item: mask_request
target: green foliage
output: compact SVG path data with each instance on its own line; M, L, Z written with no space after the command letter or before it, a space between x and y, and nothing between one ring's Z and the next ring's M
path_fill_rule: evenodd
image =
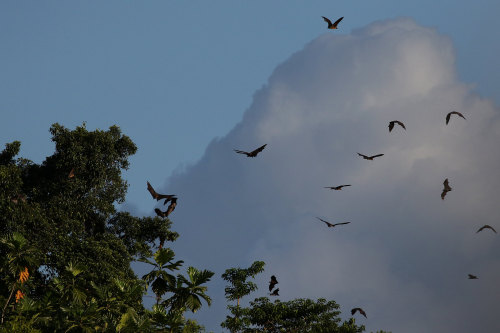
M319 333L358 333L364 331L364 326L357 326L352 318L348 321L341 323L338 310L339 306L333 301L322 299L315 301L308 299L297 299L286 302L276 300L273 304L266 296L251 301L249 307L240 307L239 303L227 306L233 316L227 316L225 321L221 323L222 327L228 329L232 332L241 332L256 333L260 332L277 333L285 332L294 333L310 332ZM231 284L225 288L227 301L235 300L247 295L258 288L255 283L245 281L251 277L253 278L264 270L264 262L256 261L248 269L234 268L226 270L222 277Z
M231 300L238 300L239 304L239 299L257 289L257 285L255 283L246 281L249 277L253 278L259 273L263 272L264 270L265 263L261 261L255 261L250 267L245 269L239 268L232 268L228 269L222 274L222 278L230 283L230 285L226 286L225 291L226 299Z
M193 267L189 267L187 271L188 278L181 275L178 275L176 283L170 291L172 291L174 295L163 303L169 306L175 311L184 311L184 309L188 309L194 313L202 307L201 299L205 300L208 305L211 306L211 298L206 293L207 287L202 285L208 282L214 274L213 272L206 270L201 271Z
M166 293L171 290L176 280L175 276L167 272L177 270L178 270L183 262L182 260L173 262L175 255L171 249L163 248L157 251L154 255L154 262L146 258L139 259L139 261L155 266L152 271L141 278L149 285L151 285L153 291L156 295L158 303L162 296Z
M124 200L127 184L121 177L121 169L128 167L128 157L136 152L136 147L128 137L122 135L118 127L114 126L107 131L98 130L90 132L83 126L71 131L55 123L50 130L56 146L55 152L40 165L22 159L14 160L14 154L19 151L19 142L8 144L1 154L0 183L6 184L0 188L0 218L1 232L3 236L18 232L24 235L33 247L37 249L37 258L44 266L43 272L38 272L48 279L61 273L69 262L80 262L86 266L87 280L102 284L116 276L127 279L135 277L129 265L138 248L146 249L147 243L159 235L154 233L148 238L140 237L141 245L128 248L114 232L121 224L122 220L117 217L115 205ZM75 173L73 178L67 177L72 169ZM140 225L142 219L136 218L136 226ZM93 260L97 257L103 260ZM111 220L114 224L108 225Z
M184 319L183 312L187 310L196 311L201 307L201 299L211 304L204 285L214 273L188 268L188 278L168 273L180 268L183 262L174 260L175 253L167 247L153 254L156 240L176 241L178 234L170 230L171 222L167 219L133 216L126 212L117 212L115 206L125 200L127 185L120 173L129 166L128 158L137 151L135 144L114 125L107 130L88 131L84 125L71 130L55 123L50 129L56 150L39 165L22 158L15 158L20 149L20 143L15 141L6 145L0 156L0 308L2 312L0 332L118 332L147 332L180 331L187 327L194 333L203 329L195 323ZM169 295L156 309L147 310L141 301L151 283L155 292ZM153 265L153 269L144 280L137 278L129 264L138 257Z
M14 162L13 158L18 154L20 150L21 144L19 141L15 141L11 143L6 143L5 148L0 154L0 165L6 165L13 164Z
M295 332L299 333L303 332L326 333L358 333L364 331L364 326L357 326L353 318L342 323L338 315L340 314L339 307L334 301L328 301L324 299L313 300L307 299L296 299L286 302L282 302L278 300L272 302L266 297L262 297L250 302L250 307L246 308L240 308L236 306L229 306L229 308L235 316L233 318L229 317L220 326L230 329L233 332L268 332L272 333L285 332Z

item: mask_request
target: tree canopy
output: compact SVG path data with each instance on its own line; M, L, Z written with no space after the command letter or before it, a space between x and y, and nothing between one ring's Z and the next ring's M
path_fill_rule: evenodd
M309 299L295 299L291 301L282 302L278 299L272 302L266 297L257 298L250 302L249 307L240 307L239 299L258 289L256 284L246 280L264 271L264 262L256 261L248 268L235 268L227 269L221 277L230 283L225 289L227 301L238 299L237 305L227 305L232 316L227 316L225 321L221 323L222 327L234 332L255 333L259 332L280 333L286 332L291 333L307 332L322 333L355 333L364 332L365 326L357 326L353 318L341 323L339 307L336 302L320 298L316 301Z
M203 302L211 304L204 285L214 273L192 267L187 268L187 278L182 274L172 275L173 271L179 270L183 262L174 260L175 255L171 249L165 248L156 251L156 240L176 241L178 234L171 230L171 220L155 217L136 217L127 212L117 212L116 205L124 201L128 183L121 177L121 172L129 167L128 158L136 152L136 145L114 125L107 130L88 131L84 125L71 130L55 123L50 129L56 151L39 165L25 158L15 158L20 149L20 141L9 142L0 154L0 293L2 313L0 330L8 332L15 331L143 331L165 330L180 331L187 327L198 327L182 317L185 311L198 311ZM130 265L133 260L141 260L151 264L153 270L142 279L136 276ZM152 287L158 301L153 310L146 310L142 301L148 287Z

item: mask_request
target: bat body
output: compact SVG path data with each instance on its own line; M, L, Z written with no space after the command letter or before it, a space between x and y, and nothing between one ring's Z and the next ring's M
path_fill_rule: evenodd
M332 190L342 190L343 187L352 186L350 185L340 185L338 186L324 187Z
M351 222L347 222L337 223L333 224L329 222L318 217L315 217L322 222L324 222L330 229L330 227L334 227L338 225L343 225L348 224Z
M364 158L362 159L371 160L372 160L377 157L383 156L385 154L379 154L371 156L364 155L359 153L356 153L360 156Z
M337 27L339 23L344 17L340 17L338 20L333 23L327 18L323 16L322 17L326 23L327 21L328 27L328 29L338 29Z
M149 182L147 182L147 188L150 193L152 197L158 201L164 199L165 199L164 204L164 205L175 198L175 195L170 195L160 194L156 192Z
M442 192L441 195L442 200L444 200L445 196L446 196L447 192L451 191L453 189L449 186L449 182L447 177L443 183L444 187Z
M168 217L174 210L177 204L177 198L175 197L173 198L172 198L169 206L168 207L168 208L166 212L166 216Z
M166 211L164 211L164 212L157 208L155 208L155 211L158 216L163 217L168 217L174 210L177 204L177 197L176 199L175 197L171 199L171 202Z
M154 209L156 210L154 210L156 214L160 217L166 217L167 215L167 211L163 212L160 209L156 208Z
M351 315L353 315L357 312L359 311L359 313L367 318L366 312L363 309L359 308L353 308L351 311Z
M468 274L468 279L478 279L478 277L472 274Z
M446 126L449 122L450 118L452 114L455 114L463 118L464 119L466 119L463 115L462 113L455 111L451 111L453 112L449 112L446 117Z
M240 150L234 149L235 152L240 154L244 154L248 157L255 157L268 145L266 144L265 144L260 147L250 152L248 152Z
M397 124L401 126L402 128L406 130L406 129L405 125L401 122L396 120L392 121L390 121L388 128L389 126L389 132L391 132L394 127L395 124Z
M275 289L272 293L269 294L272 296L279 296L279 288Z
M273 275L272 274L271 279L269 283L269 292L271 292L275 285L279 283L278 282L275 276Z

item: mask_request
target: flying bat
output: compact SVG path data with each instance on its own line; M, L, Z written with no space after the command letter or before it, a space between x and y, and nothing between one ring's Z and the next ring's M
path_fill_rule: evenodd
M278 282L275 276L273 275L272 274L271 279L269 283L269 292L271 292L275 285L279 283Z
M340 17L338 20L333 23L327 18L323 16L321 17L325 20L324 21L328 23L328 29L338 29L337 27L339 23L344 17Z
M464 119L466 119L463 115L462 113L455 111L451 111L453 112L449 112L446 117L446 125L447 125L449 121L452 114L455 114L463 118Z
M495 229L489 225L485 225L481 227L476 233L478 233L484 229L490 229L496 233L497 233Z
M279 296L279 288L275 289L272 293L269 294L272 296Z
M391 132L394 127L395 124L397 124L401 126L402 128L406 130L405 126L402 122L395 120L394 121L390 121L388 128L389 126L389 132Z
M385 154L379 154L371 156L367 156L359 153L356 153L360 156L364 158L362 159L371 160L372 160L377 157L383 156Z
M240 154L244 154L248 156L246 157L255 157L268 145L266 144L265 144L260 147L250 152L246 152L241 150L234 149L234 151Z
M474 275L470 274L468 274L468 279L478 279L478 277Z
M171 197L171 202L166 211L164 211L164 212L157 208L154 210L158 216L163 217L168 217L174 210L177 204L177 199L178 198L174 197L172 199Z
M352 186L350 185L339 185L339 186L323 187L326 188L333 190L342 190L343 187Z
M367 317L366 313L363 309L359 308L353 308L351 311L351 315L354 315L358 310L359 312L359 313L366 317Z
M448 179L447 177L443 183L444 187L442 192L441 195L442 200L444 200L445 196L446 196L447 192L451 191L452 189L449 185Z
M330 227L334 227L338 225L343 225L348 224L351 222L347 222L337 223L333 224L318 217L315 218L319 219L322 223L323 221L330 229Z
M154 189L148 181L147 183L147 188L150 193L154 199L155 199L158 201L164 199L165 199L164 204L165 206L166 204L166 203L174 199L176 195L172 195L158 194Z

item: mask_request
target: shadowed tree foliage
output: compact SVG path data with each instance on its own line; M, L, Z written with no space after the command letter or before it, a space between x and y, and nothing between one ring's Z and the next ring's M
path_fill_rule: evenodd
M71 130L55 123L50 129L56 150L40 164L21 158L15 158L20 149L20 142L8 143L0 154L0 281L0 308L2 312L0 332L97 332L161 332L203 331L202 327L191 321L185 320L182 314L187 310L196 311L201 307L200 297L211 304L204 285L214 273L188 268L187 278L180 274L166 278L165 293L168 299L159 301L156 309L148 310L144 307L142 300L151 281L139 279L130 267L132 261L152 257L157 239L177 240L178 234L170 230L171 221L155 217L136 217L126 212L117 212L116 205L124 201L128 183L122 179L121 172L129 166L128 158L136 152L136 147L130 138L122 134L117 125L105 130L88 131L84 125ZM176 312L169 320L157 321L157 311L168 313ZM173 251L165 247L154 258L166 256L173 258ZM179 269L183 261L174 268L167 265L164 269Z
M356 333L364 331L364 326L357 326L353 318L348 321L341 323L341 319L337 316L340 314L339 307L334 301L327 301L323 298L316 301L308 299L296 299L286 302L282 302L278 300L272 302L266 297L262 297L250 302L250 307L242 309L240 316L244 324L240 329L241 332L262 332L279 333L283 332L298 333L302 332L335 333Z
M326 333L358 333L364 331L364 326L357 326L353 318L343 322L339 317L339 306L335 302L322 299L316 301L308 299L296 299L286 302L278 300L272 302L265 296L251 301L249 307L240 307L239 303L227 306L233 316L227 316L225 321L221 323L222 327L228 329L233 333L239 332L252 333L264 332L269 333L299 333L303 332ZM222 277L231 284L226 287L226 299L230 301L243 297L258 289L256 284L245 281L250 277L254 278L259 273L264 272L264 262L256 261L248 269L234 268L226 270Z
M251 277L252 279L259 273L263 272L264 270L265 263L261 261L256 261L248 268L243 269L241 268L232 268L228 269L222 274L222 278L230 283L230 285L226 286L225 291L226 299L231 300L237 300L237 305L239 305L240 299L245 296L254 291L257 290L257 285L251 281L247 282L246 280Z

